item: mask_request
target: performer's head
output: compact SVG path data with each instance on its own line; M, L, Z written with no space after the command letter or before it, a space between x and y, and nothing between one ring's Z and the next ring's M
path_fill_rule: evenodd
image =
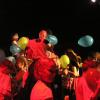
M100 52L96 52L94 58L95 56L96 63L98 68L100 68Z
M44 40L47 38L47 31L45 30L41 30L39 33L39 39Z
M26 65L25 59L24 58L20 56L20 58L19 56L16 60L16 64L17 68L22 69L23 71L23 69Z
M96 59L96 60L100 61L100 52L96 52L94 55L94 56Z
M17 41L19 37L18 34L19 33L15 33L12 37L13 42L14 41Z
M84 67L82 68L92 68L90 67L95 68L96 68L100 66L100 52L95 52L90 55L92 56L90 56L84 61L82 66Z

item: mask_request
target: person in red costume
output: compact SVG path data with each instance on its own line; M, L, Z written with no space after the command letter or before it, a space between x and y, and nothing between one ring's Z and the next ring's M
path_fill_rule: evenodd
M76 100L99 100L100 98L100 56L99 57L97 56L100 55L100 54L100 53L98 54L96 54L94 58L93 59L89 59L84 62L83 64L84 66L87 70L85 71L84 72L82 76L83 77L78 78L77 81L78 82L76 88L75 93L76 91Z
M45 59L46 55L46 47L45 40L47 36L47 31L43 30L42 29L39 33L39 37L40 38L36 39L29 40L29 43L27 47L26 54L27 58L35 60L33 59L39 59L37 58L44 57Z
M13 69L13 65L12 62L8 61L10 60L5 59L5 55L4 51L0 49L0 100L11 100L11 74L15 71L11 70Z
M56 74L56 67L55 62L51 59L47 58L43 59L43 58L39 60L35 63L34 70L34 74L33 74L37 82L35 84L32 89L30 97L30 100L53 100L53 96L52 91L50 87L50 86L54 79Z
M39 33L39 38L38 39L34 39L30 40L29 41L26 51L26 58L32 60L34 61L32 62L37 61L37 59L42 58L46 58L47 57L46 52L46 47L45 40L47 37L47 31L43 30L42 29ZM22 86L24 89L24 87L26 83L26 81L29 75L29 71L28 71L24 73L23 78Z

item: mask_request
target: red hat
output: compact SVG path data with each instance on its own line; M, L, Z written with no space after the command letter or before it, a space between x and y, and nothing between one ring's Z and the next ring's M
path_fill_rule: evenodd
M42 57L41 59L39 59L36 63L34 67L34 76L36 79L37 80L41 80L47 83L49 83L53 82L54 78L55 78L56 70L56 66L53 60L48 58L43 59Z

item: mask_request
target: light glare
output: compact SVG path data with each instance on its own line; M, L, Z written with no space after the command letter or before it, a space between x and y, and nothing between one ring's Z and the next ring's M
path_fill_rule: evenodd
M91 2L95 3L97 1L95 0L91 0Z

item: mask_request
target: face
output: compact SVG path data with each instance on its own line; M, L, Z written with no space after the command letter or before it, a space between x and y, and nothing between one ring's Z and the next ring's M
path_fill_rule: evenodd
M47 38L47 32L45 30L42 30L41 32L40 30L39 37L42 41L43 40Z
M18 38L19 38L17 33L15 34L14 34L13 38L12 36L13 40L18 40Z

